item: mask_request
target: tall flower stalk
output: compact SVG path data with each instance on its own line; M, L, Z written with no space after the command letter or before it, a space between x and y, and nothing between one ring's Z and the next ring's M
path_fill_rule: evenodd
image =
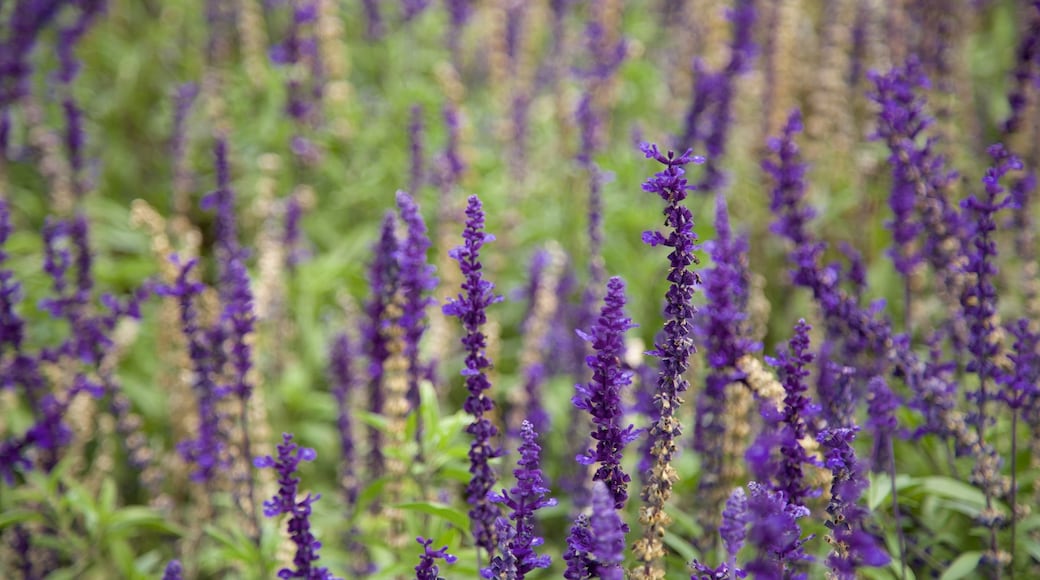
M320 495L308 495L301 500L297 499L300 479L295 475L300 462L316 460L316 453L313 449L301 447L294 443L292 434L286 432L283 436L283 443L277 446L278 457L266 456L256 458L253 463L257 469L272 468L277 471L279 488L276 495L264 502L264 514L268 517L276 517L282 514L289 514L288 530L296 549L293 562L296 569L284 568L279 571L278 577L283 579L300 578L311 580L336 580L326 568L313 565L319 560L318 551L322 545L311 532L310 518L312 511L312 504L319 499Z
M517 483L511 490L504 490L500 493L488 492L488 499L495 503L501 503L510 508L510 518L514 523L515 534L507 546L516 563L517 579L522 580L526 574L536 569L549 567L552 559L547 555L536 555L535 548L543 543L543 539L535 536L534 515L537 510L557 505L556 499L547 497L550 490L546 487L547 483L541 471L540 458L541 447L537 443L537 434L529 421L524 421L521 426L521 444L519 450L520 458L514 473Z
M498 433L497 429L487 416L494 408L494 403L487 393L491 386L487 373L492 364L486 354L487 340L481 329L487 321L486 307L503 299L493 292L494 285L483 278L480 251L484 244L495 239L493 235L484 232L485 215L479 197L469 196L466 212L467 220L462 236L463 244L450 252L452 258L458 262L463 276L462 293L447 302L442 308L445 315L459 317L466 332L461 341L466 352L465 367L462 371L469 394L463 408L475 418L466 430L473 438L469 453L471 479L466 489L466 498L471 508L469 512L474 542L491 557L496 545L495 521L500 512L487 497L497 478L488 461L501 455L501 449L492 444Z
M592 438L597 441L595 448L575 457L582 465L600 464L592 479L604 483L609 490L616 509L623 509L628 497L627 487L631 479L621 466L623 448L638 437L638 432L632 424L622 428L623 411L621 397L623 388L631 383L631 373L623 368L621 361L625 354L624 333L635 325L625 314L625 285L620 277L612 277L607 284L605 302L598 320L588 334L578 331L580 336L591 343L594 353L586 359L593 379L586 385L577 385L573 405L590 413L594 427Z
M664 332L657 341L653 353L660 361L654 404L660 413L650 430L654 463L641 495L643 506L639 515L644 535L635 543L634 550L639 562L632 572L632 577L637 580L664 578L664 568L660 561L665 555L662 537L671 520L664 510L678 476L671 462L677 450L676 442L683 431L676 415L689 382L684 377L691 356L695 351L691 335L695 309L692 302L695 287L700 284L699 276L688 268L699 261L694 254L696 236L693 230L693 214L683 203L691 189L685 177L684 166L690 163L703 163L703 158L693 156L690 150L677 156L672 150L663 155L655 144L642 144L641 149L646 157L660 162L665 168L643 184L643 190L658 195L666 203L664 224L671 229L666 237L661 231L648 231L643 234L643 241L652 246L663 245L673 249L669 255L670 267L667 279L671 283L666 298Z

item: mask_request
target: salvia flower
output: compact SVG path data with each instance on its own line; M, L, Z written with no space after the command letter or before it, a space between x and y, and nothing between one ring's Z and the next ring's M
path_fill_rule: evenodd
M979 408L974 423L981 439L987 420L985 407L990 398L989 382L999 377L1000 372L995 362L1000 349L999 341L995 340L996 328L994 322L997 311L997 292L994 282L997 272L997 246L993 236L997 226L994 216L1000 210L1009 207L1012 201L1001 181L1009 172L1023 168L1021 161L1002 145L998 144L990 147L988 151L994 162L983 177L984 193L980 196L974 194L961 203L966 213L966 226L970 233L970 245L966 250L967 261L963 270L971 276L971 283L967 285L961 298L962 309L969 326L968 350L975 356L967 364L966 370L977 374L980 380L979 391L972 395Z
M162 580L182 580L183 576L183 569L180 561L175 559L169 562L164 570Z
M446 580L439 576L439 568L437 564L437 560L441 559L450 564L454 563L458 559L453 555L448 553L448 545L436 550L432 549L433 540L420 537L415 538L417 542L424 547L424 552L421 556L419 565L415 566L416 576L416 580Z
M591 555L593 540L588 516L580 513L575 519L566 540L568 546L562 557L567 565L563 576L567 580L585 580L593 577L596 564Z
M596 447L576 457L577 461L584 465L600 464L592 479L605 483L610 491L617 509L622 509L627 499L627 486L631 478L621 467L623 448L639 436L633 425L622 427L623 411L621 401L622 389L631 383L631 373L623 368L622 361L625 354L624 333L635 326L625 314L625 287L622 278L612 277L607 284L607 293L599 319L588 334L578 330L578 335L591 343L595 354L587 356L587 363L592 373L592 380L586 385L576 385L577 395L572 399L575 406L590 413L594 426L592 438L596 440Z
M1040 78L1040 13L1040 2L1033 1L1029 25L1017 47L1015 57L1015 65L1012 72L1013 82L1012 87L1008 94L1007 99L1010 106L1010 113L1003 125L1003 130L1006 135L1014 134L1020 130L1026 117L1026 113L1030 100L1030 92L1035 99L1037 83Z
M416 104L411 107L408 129L410 156L410 172L409 191L417 195L423 183L425 173L424 144L424 121L423 110L420 105Z
M354 415L352 405L357 380L353 366L355 353L346 334L341 332L333 339L329 357L329 374L332 385L332 392L337 404L337 427L339 432L342 455L342 485L348 509L352 510L356 503L359 490L355 470L356 455L353 420Z
M368 268L369 299L365 306L365 314L361 330L364 353L368 359L368 403L370 412L381 414L384 406L383 380L384 367L390 354L386 333L382 331L388 308L398 289L400 273L400 264L398 259L399 243L396 233L396 218L391 211L385 215L380 231L380 236L373 253L373 259ZM382 448L382 431L370 426L368 433L370 452L369 462L372 473L378 476L382 474L384 463Z
M517 567L518 561L509 548L517 533L505 517L498 517L495 522L495 534L497 538L498 554L491 558L490 566L481 569L481 577L486 579L505 580L516 580L520 578Z
M804 545L812 536L802 538L798 520L809 515L809 510L803 506L790 503L782 491L773 491L767 486L752 481L748 486L747 518L748 524L747 541L756 551L756 557L744 566L744 570L751 578L786 579L799 562L808 562L813 560L803 550Z
M308 495L301 500L297 499L300 479L295 475L299 464L304 461L313 461L316 457L316 453L313 449L300 447L293 442L293 435L286 432L283 436L283 443L277 446L278 455L277 460L271 456L258 457L253 461L257 469L272 468L277 471L279 489L277 494L263 504L265 516L270 517L286 514L291 516L288 525L289 534L297 549L293 561L295 569L283 568L278 573L278 577L284 579L299 578L318 580L334 580L327 568L313 566L319 559L318 551L322 545L311 533L310 516L312 512L312 504L319 499L320 495Z
M672 150L663 155L656 145L644 144L640 148L646 156L666 166L642 185L644 191L656 194L666 202L665 225L671 229L667 237L657 230L643 233L643 241L652 246L663 245L673 249L669 255L670 269L667 278L671 285L666 294L665 321L664 331L651 353L660 360L660 365L654 402L661 414L649 432L654 441L652 452L655 464L642 494L644 505L641 515L645 535L634 547L642 562L641 574L648 576L658 570L657 563L664 553L661 539L668 518L663 510L677 476L670 462L677 449L676 442L682 431L676 414L682 402L681 395L689 386L684 376L695 348L690 337L695 311L692 301L695 287L700 284L699 276L688 268L699 261L694 254L696 237L693 228L693 214L683 203L691 189L685 177L684 165L691 163L702 163L703 159L692 155L690 149L677 156Z
M703 291L710 307L701 312L696 325L697 335L703 337L706 356L709 368L704 388L697 396L693 448L701 454L702 470L698 485L700 493L705 494L720 488L725 450L717 442L722 440L727 429L726 406L726 389L729 384L745 379L744 374L736 369L737 361L761 347L751 338L747 314L749 275L747 263L747 236L734 236L731 230L725 197L719 193L716 197L716 239L705 244L712 258L713 267L705 271Z
M596 562L596 574L603 580L624 580L624 572L621 566L626 546L625 535L627 528L617 510L614 495L603 482L598 481L593 484L592 493L592 510L589 520L589 529L592 541L590 551Z
M805 499L814 495L813 490L805 482L803 466L816 464L815 460L809 456L801 442L808 434L807 421L819 411L807 395L808 387L806 380L809 375L809 366L815 357L809 350L809 331L811 327L802 319L795 325L795 334L785 350L781 351L776 358L766 358L769 363L778 368L780 381L785 390L784 407L781 413L781 429L779 435L781 458L776 475L776 489L784 492L787 499L792 505L804 505Z
M418 385L423 372L419 359L419 345L427 326L426 309L435 302L430 295L437 285L434 267L428 263L427 252L431 244L427 233L427 229L417 204L407 192L397 191L397 202L406 231L405 239L400 248L400 255L398 259L400 266L400 286L404 300L403 311L399 322L404 332L405 346L405 355L408 361L409 399L414 409L418 407L419 398Z
M869 485L865 465L857 459L851 444L859 428L827 429L816 437L825 451L825 466L832 472L831 497L827 510L831 519L826 524L832 531L829 541L834 549L827 559L827 563L835 577L841 580L854 580L857 576L857 570L864 566L885 566L891 559L878 540L863 528L869 511L856 503Z
M748 518L748 502L747 495L743 488L735 488L726 502L722 515L719 530L726 552L727 560L714 569L697 561L693 563L695 574L691 576L691 580L734 580L738 577L744 578L747 574L736 566L736 556L746 542Z
M516 562L517 577L522 580L528 572L538 568L548 568L551 562L549 555L536 555L534 548L542 544L544 540L534 534L535 510L556 505L557 501L546 496L549 492L540 465L540 447L537 442L537 435L530 422L525 420L521 426L521 444L519 450L520 457L517 469L513 472L518 483L510 490L504 490L500 493L488 492L488 500L497 503L502 503L511 510L509 518L515 522L515 535L508 544L508 548Z
M1035 405L1040 389L1040 344L1040 334L1032 327L1029 320L1022 318L1009 327L1009 331L1016 339L1013 347L1013 351L1009 358L1013 364L1013 371L1006 374L1003 379L1005 388L1000 394L1000 399L1004 401L1012 411L1016 412L1031 403Z
M484 232L484 212L479 197L469 196L466 212L467 220L463 235L464 244L450 251L451 257L458 261L464 278L462 286L463 292L442 307L444 315L459 317L466 332L462 339L462 344L466 351L465 367L462 371L469 394L463 408L475 418L465 431L474 437L469 451L471 480L466 490L467 501L471 506L470 515L475 543L490 553L495 549L494 524L499 510L490 504L488 494L497 479L488 461L501 455L501 449L493 446L492 441L498 430L486 415L494 408L494 402L486 393L492 386L486 374L492 363L486 356L486 338L481 329L487 320L486 307L503 299L493 292L494 285L483 278L480 251L484 244L495 239L493 235Z
M199 325L197 307L197 297L204 291L205 285L191 279L192 273L198 262L194 259L181 263L175 256L173 260L178 269L178 275L173 284L159 289L159 294L176 298L179 305L181 329L187 341L193 376L192 387L196 397L199 420L199 425L194 437L180 442L177 447L180 454L186 461L195 465L192 477L195 481L212 481L228 464L226 453L227 435L221 425L223 415L218 408L218 403L227 393L227 389L218 384L218 366L214 358L210 335Z

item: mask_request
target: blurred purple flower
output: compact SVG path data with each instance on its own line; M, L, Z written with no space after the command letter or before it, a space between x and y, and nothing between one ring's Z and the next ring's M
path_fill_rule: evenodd
M362 322L361 337L364 353L368 359L368 406L372 413L381 414L383 409L383 391L382 386L383 368L389 354L386 335L382 330L387 309L398 289L400 276L398 254L400 250L396 232L397 223L393 212L387 212L383 220L378 241L373 251L373 258L368 268L369 299L365 307L365 315ZM368 429L370 473L376 477L381 476L384 464L381 431L371 425Z
M419 207L411 196L405 192L399 190L396 197L402 221L406 228L406 235L398 257L400 272L399 286L403 294L404 303L402 315L399 322L403 329L405 342L405 355L409 364L408 372L409 384L408 398L414 408L418 408L419 400L419 383L424 371L419 358L419 345L428 325L426 312L428 307L436 303L431 294L438 284L434 267L428 263L427 252L431 245L427 232L427 228L420 212Z
M589 530L592 541L590 551L596 562L596 575L603 580L622 580L626 577L622 567L626 545L625 533L629 530L618 512L614 495L603 482L595 481L592 488L592 511L589 521Z
M329 355L329 375L332 385L332 393L337 403L337 425L342 453L341 470L341 480L348 512L352 512L357 501L359 490L356 474L356 455L353 420L354 412L353 405L354 393L357 383L354 368L354 351L346 333L340 333L333 339Z
M170 561L165 568L163 573L162 580L183 580L183 569L180 561L175 559Z

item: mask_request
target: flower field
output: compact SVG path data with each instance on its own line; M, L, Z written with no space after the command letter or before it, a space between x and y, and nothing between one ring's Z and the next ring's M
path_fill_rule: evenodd
M1040 578L1040 296L1036 170L1040 169L1040 1L1015 0L0 0L0 578L631 579Z

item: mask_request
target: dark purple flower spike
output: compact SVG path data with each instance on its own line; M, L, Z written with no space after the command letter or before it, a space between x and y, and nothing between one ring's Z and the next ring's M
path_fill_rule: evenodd
M494 402L486 393L492 386L486 374L492 363L486 356L486 338L481 329L487 320L486 311L488 306L502 300L493 290L493 284L483 278L480 251L484 244L495 239L493 235L484 232L485 215L478 196L469 196L466 212L467 220L463 235L463 245L451 250L450 255L459 263L464 279L462 286L463 292L441 307L445 315L459 317L466 332L461 341L466 352L465 367L462 371L469 394L464 405L465 410L475 418L465 431L474 437L469 451L471 480L466 490L466 501L472 506L469 512L475 544L491 554L496 546L494 525L500 511L490 503L488 496L497 478L488 460L501 456L502 451L492 443L499 432L486 415L494 409Z

